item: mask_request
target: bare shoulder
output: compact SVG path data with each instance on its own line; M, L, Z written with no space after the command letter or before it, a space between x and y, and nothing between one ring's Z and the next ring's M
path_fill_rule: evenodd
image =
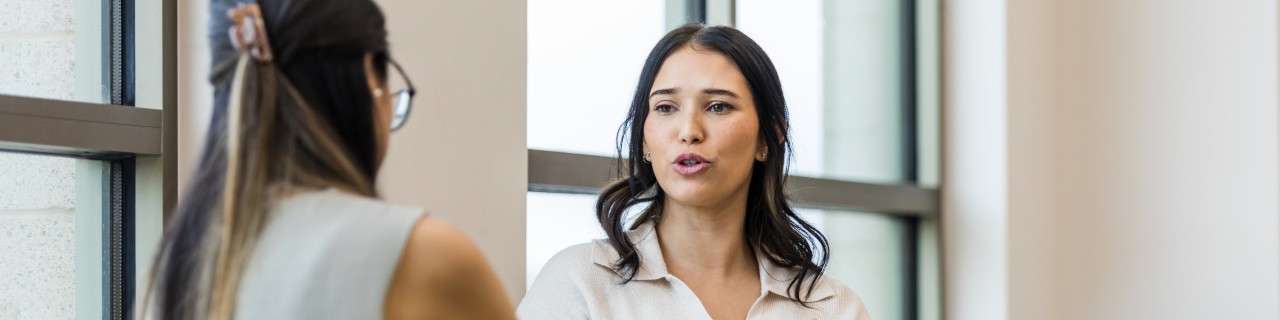
M514 318L514 310L493 270L479 249L461 230L436 218L424 217L415 224L407 242L399 264L388 290L385 309L387 319L473 318L502 319Z
M423 264L418 266L425 269L419 271L449 271L453 269L470 269L460 267L472 267L482 264L487 265L483 255L471 240L459 229L439 219L427 216L421 219L416 223L409 238L405 255L428 259L414 260Z

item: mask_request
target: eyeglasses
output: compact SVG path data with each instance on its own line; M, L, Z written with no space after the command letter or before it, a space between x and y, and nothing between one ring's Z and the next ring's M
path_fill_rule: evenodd
M398 80L402 80L403 83L390 82L391 88L402 88L393 91L392 100L392 104L394 112L391 124L391 130L395 131L402 127L407 120L411 110L413 98L416 92L411 82L400 65L392 59L388 58L388 62L392 65L399 76Z

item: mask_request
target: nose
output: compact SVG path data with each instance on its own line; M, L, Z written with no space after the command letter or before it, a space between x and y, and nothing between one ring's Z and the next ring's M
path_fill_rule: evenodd
M680 142L684 144L696 144L701 143L705 139L703 126L700 118L694 111L689 113L686 113L681 124L679 135Z

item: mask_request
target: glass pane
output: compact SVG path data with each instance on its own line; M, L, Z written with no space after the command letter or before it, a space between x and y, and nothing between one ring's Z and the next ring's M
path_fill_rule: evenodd
M903 166L906 147L903 132L904 61L901 3L895 0L860 1L812 0L787 1L737 0L737 27L760 44L777 67L792 116L793 142L796 153L791 167L793 174L870 182L900 182L905 179Z
M606 2L585 0L530 0L528 4L528 148L608 156L615 155L617 131L625 117L643 63L650 49L665 33L665 1ZM594 217L593 207L596 196L530 192L527 201L527 285L531 285L545 263L556 253L569 246L605 237Z
M0 298L0 319L69 319L75 317L77 230L76 226L77 168L75 159L0 153L0 207L0 258Z
M616 133L625 117L643 63L653 45L664 35L665 1L529 0L528 5L528 112L528 148L611 156L615 154Z
M527 287L532 285L538 274L547 261L557 253L567 247L597 239L605 238L603 231L597 223L593 209L596 199L595 195L564 194L529 192L527 198L527 240L526 245Z
M0 2L0 62L0 94L99 103L105 102L103 58L108 44L103 41L102 22L104 18L101 2L96 0L68 0L22 1L6 0Z
M908 64L915 63L904 49L907 38L903 27L904 7L901 2L887 0L865 1L809 0L781 2L757 0L741 0L737 2L737 27L757 41L768 53L778 69L791 113L796 161L791 165L793 174L866 182L895 183L914 183L918 176L912 173L912 136L904 131L916 118L908 118L906 94L910 92L905 82L910 80ZM812 210L803 210L804 217L821 228L831 244L831 259L828 272L858 292L876 319L904 319L906 277L936 282L936 278L904 273L907 249L919 249L920 270L934 270L922 264L937 262L936 251L928 248L907 248L906 236L915 234L904 218L882 214ZM921 281L921 288L932 287ZM921 130L923 134L937 131Z

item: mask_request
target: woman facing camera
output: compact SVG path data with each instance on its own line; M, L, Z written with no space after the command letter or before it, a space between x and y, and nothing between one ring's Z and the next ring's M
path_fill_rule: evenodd
M732 27L687 25L665 35L647 57L619 142L619 156L627 152L624 178L606 187L597 201L597 218L609 238L567 248L548 261L517 311L522 319L814 319L870 319L860 299L850 288L823 274L828 259L826 238L815 228L799 218L787 202L784 187L789 145L787 111L778 76L769 58L755 42ZM629 208L648 202L632 223L624 219Z
M186 319L511 319L515 314L494 273L475 246L455 228L425 215L423 209L390 204L378 198L375 180L388 147L391 132L401 126L408 115L414 91L402 69L390 58L383 15L372 0L211 0L210 5L211 82L215 89L213 114L199 167L163 236L148 290L139 310L140 318ZM401 80L405 88L389 88L390 80Z

